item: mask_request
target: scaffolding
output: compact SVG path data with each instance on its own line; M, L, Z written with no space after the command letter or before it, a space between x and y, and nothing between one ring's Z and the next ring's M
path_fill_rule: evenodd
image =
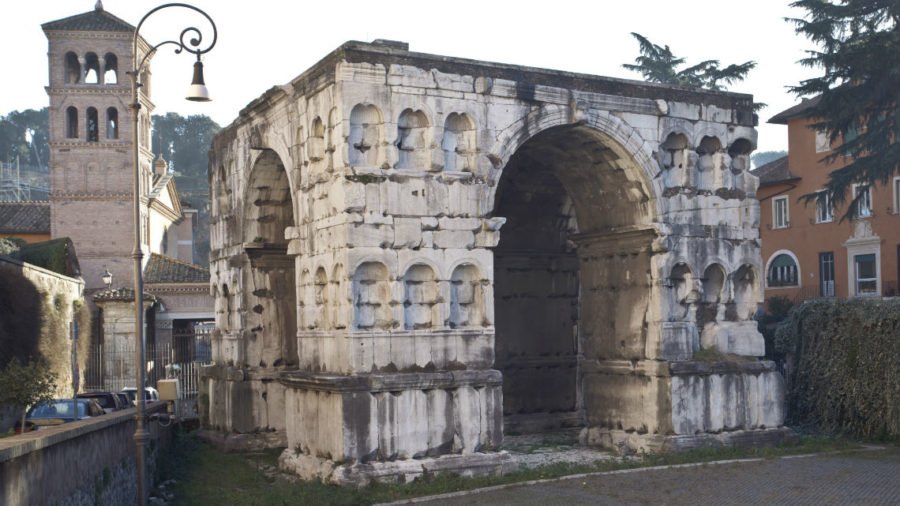
M0 201L14 202L33 201L44 201L49 200L50 184L50 175L48 169L40 167L36 167L19 163L18 156L15 161L6 163L0 161Z

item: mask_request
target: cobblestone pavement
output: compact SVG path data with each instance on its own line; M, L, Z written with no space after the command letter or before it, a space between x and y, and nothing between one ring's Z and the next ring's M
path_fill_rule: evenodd
M770 505L818 505L823 504L846 505L900 505L900 448L894 448L805 457L792 457L769 460L613 473L509 488L432 501L426 504L462 505L466 504L565 505L599 505L642 504L665 505Z

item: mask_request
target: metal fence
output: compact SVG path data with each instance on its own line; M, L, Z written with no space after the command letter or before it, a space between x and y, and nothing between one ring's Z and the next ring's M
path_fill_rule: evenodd
M178 378L183 402L178 403L178 410L184 416L191 416L196 413L196 401L200 387L200 368L211 363L210 335L212 330L211 326L198 326L193 328L176 330L173 334L171 343L163 343L151 344L145 348L145 371L146 385L156 388L159 380L169 378ZM91 345L87 362L84 367L84 390L88 392L99 391L119 391L127 387L134 387L136 382L135 357L134 342L117 346L105 346L101 344Z

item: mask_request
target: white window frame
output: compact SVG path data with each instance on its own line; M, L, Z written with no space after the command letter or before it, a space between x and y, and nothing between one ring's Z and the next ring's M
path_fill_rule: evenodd
M857 296L878 296L880 293L880 278L879 259L878 255L871 253L866 254L853 255L854 272L855 282L854 289ZM875 278L860 278L859 271L859 262L857 259L862 256L872 256L875 270ZM860 292L860 282L874 282L875 287L873 292Z
M817 195L816 200L816 223L828 223L833 222L834 218L833 213L833 206L827 194L824 190L816 191ZM824 216L820 214L819 199L824 199L826 212Z
M782 249L771 254L766 263L764 276L765 286L766 289L795 289L801 287L802 280L801 269L801 265L796 255L791 250ZM772 262L782 254L790 257L793 261L796 267L796 284L788 285L770 286L769 281L769 273Z
M893 178L893 214L900 214L900 176L898 176Z
M816 153L821 153L826 152L831 150L831 146L829 137L827 132L823 130L817 130L815 133L815 149Z
M787 195L773 198L773 208L772 229L781 229L790 227L789 210L789 204ZM780 201L784 203L784 211L783 222L779 220L779 215L778 210Z
M871 186L866 184L853 184L853 197L856 198L861 188L865 188L868 195L867 202L867 208L858 207L855 214L857 218L868 218L872 216L873 205L872 190Z

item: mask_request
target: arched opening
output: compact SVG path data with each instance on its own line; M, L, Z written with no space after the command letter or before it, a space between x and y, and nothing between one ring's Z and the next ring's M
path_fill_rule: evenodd
M348 160L351 167L380 167L384 159L383 152L384 127L382 114L376 106L369 104L358 104L351 110L350 119L350 126L348 140Z
M248 320L244 327L250 329L254 336L244 342L248 364L266 367L294 366L298 363L297 348L297 313L295 277L295 258L287 254L286 228L295 226L290 186L283 162L274 151L266 149L262 151L252 168L244 201L243 232L244 248L250 261L248 269L244 269L244 295L248 301Z
M650 226L650 194L639 166L621 146L603 134L586 126L566 126L547 129L528 140L511 156L500 176L493 215L506 218L494 256L496 339L496 366L503 374L503 406L506 428L512 432L544 430L585 425L604 426L612 422L608 380L595 371L583 371L582 362L644 359L646 334L644 326L650 291L650 244L656 233Z
M89 107L86 112L86 130L87 134L86 139L89 142L95 142L99 141L99 135L98 114L97 109L93 107Z
M417 264L409 268L403 277L404 295L404 329L411 330L429 329L437 326L438 318L438 286L436 277L432 268L423 264Z
M65 56L64 81L68 84L76 84L81 82L81 66L77 55L73 52L68 52Z
M401 114L398 121L398 137L395 143L398 149L398 161L395 168L431 170L430 133L430 123L424 112L420 110L405 109Z
M468 114L450 113L445 121L441 146L443 153L444 162L443 171L465 171L472 172L475 167L476 143L476 134L475 123Z
M111 84L113 85L118 84L117 73L117 58L115 54L111 53L107 53L104 57L104 65L103 82L106 84Z
M119 135L118 130L119 123L117 109L113 107L107 108L106 129L106 139L118 139Z
M98 84L99 82L101 69L98 56L95 53L91 52L85 56L84 79L84 84Z
M76 107L71 106L66 109L66 137L71 139L78 138L78 111Z

